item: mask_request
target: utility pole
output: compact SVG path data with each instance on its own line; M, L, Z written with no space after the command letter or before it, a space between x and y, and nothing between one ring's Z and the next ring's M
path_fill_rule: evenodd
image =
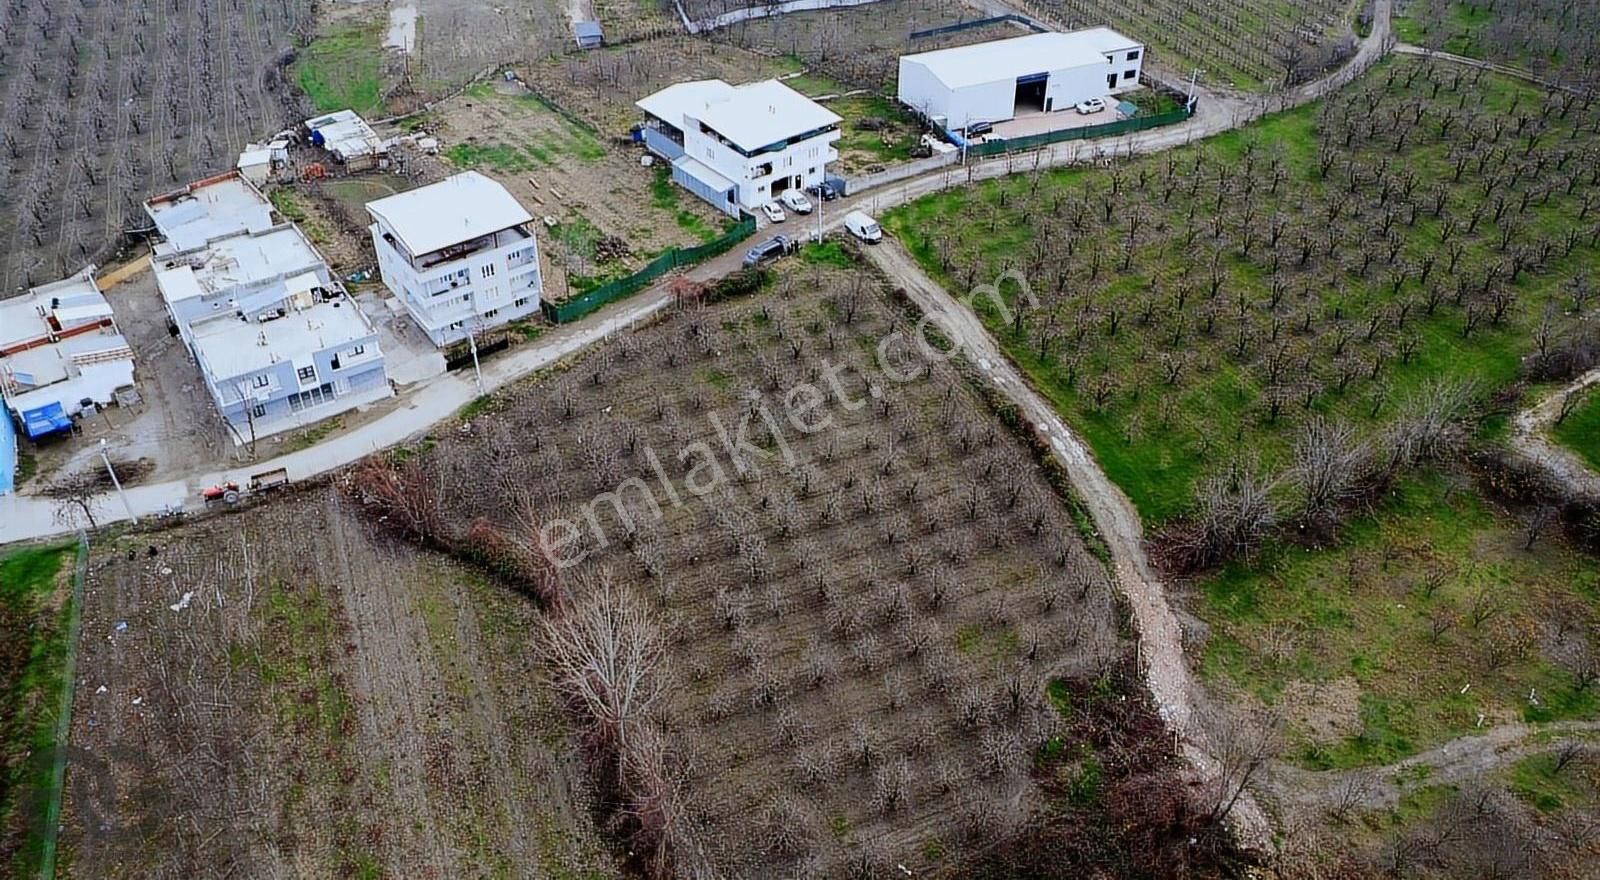
M106 450L107 446L107 440L102 438L99 443L101 457L113 484L132 524L138 525L139 521L135 514L111 463Z
M472 355L478 395L480 398L485 394L483 380L481 372L477 348L473 329L468 328L469 347Z
M1192 72L1191 77L1186 104L1186 111L1192 114L1194 110L1195 102L1195 93L1198 76L1205 72L1198 68L1194 68Z

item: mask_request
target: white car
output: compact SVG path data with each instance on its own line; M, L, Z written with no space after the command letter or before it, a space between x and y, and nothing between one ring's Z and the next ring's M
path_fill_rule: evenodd
M1076 112L1083 115L1089 115L1101 112L1106 109L1107 105L1105 99L1098 97L1094 97L1081 102L1076 105Z
M773 223L781 223L786 220L786 216L782 209L775 203L770 202L762 205L761 210L769 221Z
M803 192L793 189L789 189L780 194L779 201L788 209L802 215L811 213L813 209L812 203Z

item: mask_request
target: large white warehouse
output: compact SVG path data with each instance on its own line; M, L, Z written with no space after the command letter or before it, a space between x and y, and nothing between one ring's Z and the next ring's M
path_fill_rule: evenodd
M1054 112L1068 110L1088 98L1117 94L1138 87L1144 52L1143 45L1108 28L1100 27L1065 33L1042 33L900 57L898 100L929 117L942 117L946 129L963 129L974 123L1005 121L1030 112Z

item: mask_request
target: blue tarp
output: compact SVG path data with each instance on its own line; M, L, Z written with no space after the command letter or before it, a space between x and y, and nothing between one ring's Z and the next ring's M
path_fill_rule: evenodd
M15 428L9 412L0 403L0 496L9 493L14 487L14 474L16 463L16 439Z
M62 405L58 402L40 408L22 411L21 416L27 436L31 439L62 431L70 430L73 424L71 418L66 414Z

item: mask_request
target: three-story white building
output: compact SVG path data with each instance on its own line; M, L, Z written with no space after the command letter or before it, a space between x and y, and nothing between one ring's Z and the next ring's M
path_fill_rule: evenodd
M674 180L725 212L736 216L741 209L752 212L789 189L803 189L821 184L828 163L839 158L834 143L841 137L839 116L774 79L735 87L719 79L679 83L636 102L647 118L639 133L648 149L671 162Z
M475 333L522 318L539 310L542 282L536 242L530 226L532 217L504 187L479 172L466 172L437 183L366 204L373 221L370 229L382 279L391 292L403 303L414 321L436 345L445 346Z

